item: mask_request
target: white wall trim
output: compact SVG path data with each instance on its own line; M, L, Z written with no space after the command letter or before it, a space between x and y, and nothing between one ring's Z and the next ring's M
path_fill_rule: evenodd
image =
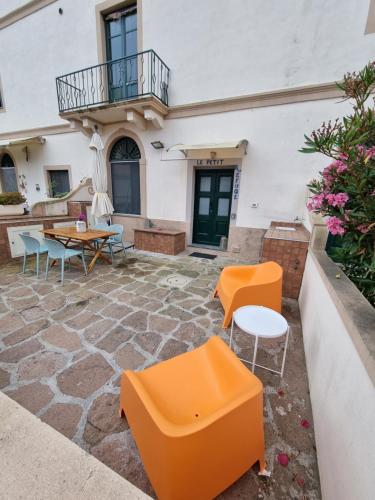
M17 131L13 131L0 133L0 140L5 139L14 139L26 137L43 136L54 135L59 134L80 132L80 130L71 128L69 124L63 124L59 125L55 125L37 128L25 129Z
M197 102L173 106L169 107L166 119L182 118L191 116L195 116L254 108L265 107L302 102L338 98L343 96L342 90L338 89L335 82L329 82L318 84L301 86L257 93L208 101Z
M53 3L58 0L29 0L29 1L17 8L11 11L7 14L1 17L0 18L0 30L5 28L10 25L39 10Z

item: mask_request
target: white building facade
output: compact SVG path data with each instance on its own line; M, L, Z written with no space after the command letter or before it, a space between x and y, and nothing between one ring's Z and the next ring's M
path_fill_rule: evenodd
M303 155L297 151L303 144L303 133L309 133L323 122L345 114L349 108L349 103L339 103L339 93L333 84L346 72L360 69L375 56L375 3L368 0L323 1L225 0L140 0L134 1L100 0L10 0L0 5L0 179L2 192L17 186L31 205L52 196L59 196L77 187L83 178L90 177L93 159L89 144L93 131L98 130L102 137L108 170L109 190L115 209L113 221L122 223L131 240L133 228L142 228L148 218L157 226L185 231L188 245L219 246L222 235L229 237L229 249L253 258L259 250L261 237L271 221L304 221L307 183L326 163L317 155Z

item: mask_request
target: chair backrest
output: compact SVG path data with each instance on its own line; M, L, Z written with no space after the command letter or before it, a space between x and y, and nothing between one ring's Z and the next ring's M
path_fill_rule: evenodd
M108 230L108 224L104 223L98 223L94 225L91 228L94 230Z
M35 253L39 251L40 249L40 244L39 240L26 234L21 234L19 235L22 240L25 247L26 252L31 253Z
M115 224L108 226L107 230L110 231L119 233L111 237L112 238L116 241L121 242L123 238L124 228L121 224Z
M46 238L43 240L48 250L48 256L51 258L55 259L59 259L64 258L66 249L64 245L62 243L52 239L48 239Z
M277 263L273 261L269 261L255 265L254 266L255 272L253 276L252 283L255 284L257 283L262 284L273 283L282 279L283 273L283 268Z

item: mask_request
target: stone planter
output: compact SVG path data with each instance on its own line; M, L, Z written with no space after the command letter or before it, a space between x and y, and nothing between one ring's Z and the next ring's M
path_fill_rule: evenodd
M149 229L146 228L142 229L134 229L134 240L135 248L151 252L162 253L172 255L176 255L185 250L185 238L186 240L185 232L177 231L165 230L157 228L153 228Z
M13 205L0 205L0 216L23 215L24 213L24 204L22 203L23 204Z

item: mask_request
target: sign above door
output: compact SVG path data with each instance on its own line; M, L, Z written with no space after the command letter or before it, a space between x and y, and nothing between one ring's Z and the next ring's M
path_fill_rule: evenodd
M222 163L213 163L215 162L222 162L223 160L214 159L217 155L224 159L229 158L233 159L238 158L242 158L247 152L248 141L245 139L225 142L219 143L186 144L177 144L167 149L167 151L181 151L187 159L194 159L207 161L211 161L212 163L202 163L202 165L216 165L218 166Z

